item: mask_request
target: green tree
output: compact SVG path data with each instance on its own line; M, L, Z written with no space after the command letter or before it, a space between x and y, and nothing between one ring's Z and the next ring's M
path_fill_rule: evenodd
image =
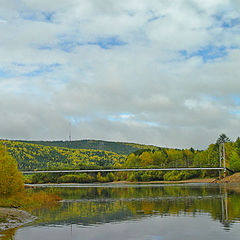
M217 140L217 144L225 143L226 142L230 142L231 141L230 138L227 137L226 134L222 133L218 138Z
M136 167L140 165L140 161L139 156L137 156L133 153L131 153L128 157L125 163L125 166L128 167Z
M153 165L153 160L150 152L146 151L144 152L140 155L141 165L141 167L146 167L152 165Z
M155 165L159 167L165 167L167 161L167 157L166 153L160 150L161 151L156 151L154 152L152 158L153 156L153 165Z
M17 164L16 160L8 154L7 150L4 146L0 146L0 195L7 195L22 191L24 187L22 174L18 171Z
M207 150L207 160L209 161L207 161L211 168L212 167L218 167L219 165L219 148L217 144L210 144Z
M231 155L229 163L230 167L231 170L236 171L240 171L240 157L236 151L234 150L233 150Z
M234 147L238 154L240 155L240 138L238 137L235 142L234 145Z

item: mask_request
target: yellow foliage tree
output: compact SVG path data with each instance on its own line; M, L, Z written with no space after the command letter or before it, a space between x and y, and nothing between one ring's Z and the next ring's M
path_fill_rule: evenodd
M141 165L142 167L146 167L150 165L153 165L153 160L151 154L152 153L150 153L146 151L147 152L143 152L140 156L141 161Z
M17 164L16 160L8 154L6 148L0 145L0 195L7 195L14 194L14 193L22 191L24 187L23 179L22 174L18 171Z

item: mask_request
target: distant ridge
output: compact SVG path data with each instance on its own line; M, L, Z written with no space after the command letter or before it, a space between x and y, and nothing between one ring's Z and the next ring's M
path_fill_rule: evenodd
M0 144L4 144L6 148L10 155L14 157L17 161L19 169L23 170L34 169L59 169L80 168L103 167L110 167L116 164L121 164L125 162L127 156L123 154L118 154L114 152L110 151L95 149L81 149L77 148L61 147L54 145L48 144L51 142L41 142L45 144L37 144L37 142L24 141L4 140L0 140Z
M155 150L159 149L158 147L131 143L115 142L99 140L89 140L67 141L35 141L13 140L5 140L1 139L0 143L5 145L8 151L17 161L19 169L25 170L32 169L53 169L76 168L107 167L111 167L117 164L118 166L124 163L128 155L133 152L140 153L146 150Z
M127 155L140 149L147 149L156 150L160 148L152 145L148 145L132 143L122 142L118 142L99 140L84 140L64 141L29 141L19 140L15 140L13 141L19 142L35 144L45 146L50 146L67 148L76 149L87 149L100 150L113 152L118 154Z

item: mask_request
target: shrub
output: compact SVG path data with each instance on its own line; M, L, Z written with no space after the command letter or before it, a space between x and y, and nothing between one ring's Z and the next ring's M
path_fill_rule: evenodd
M59 183L89 183L94 182L95 178L91 176L86 173L82 173L84 174L78 174L80 175L74 174L72 174L64 175L58 178L57 181Z
M181 180L181 175L178 174L178 171L171 171L167 172L164 176L164 180L167 181L174 181Z
M230 169L234 171L240 171L240 158L237 152L235 151L233 151L230 158Z

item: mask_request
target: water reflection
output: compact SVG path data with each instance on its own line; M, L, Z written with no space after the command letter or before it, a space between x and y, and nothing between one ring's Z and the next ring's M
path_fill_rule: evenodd
M221 195L221 203L222 217L220 221L224 224L226 230L229 230L230 224L230 223L228 219L228 196L227 192L226 187L224 187L224 191ZM220 189L221 191L221 188Z
M63 200L59 205L49 209L38 209L31 213L39 218L32 226L25 227L19 230L16 235L16 240L25 239L19 236L27 236L28 232L33 230L37 232L39 237L34 236L35 240L42 239L40 232L47 231L50 227L54 233L49 239L64 239L63 235L59 236L59 233L65 229L72 234L70 239L80 239L74 238L73 233L84 234L91 228L91 234L102 229L104 238L104 230L115 229L116 225L121 228L132 225L131 231L128 230L129 235L124 236L125 239L136 239L130 234L134 234L133 229L138 226L143 228L151 222L156 220L156 229L152 229L151 232L156 232L159 227L159 222L166 227L161 230L162 234L167 234L168 223L173 226L179 222L179 226L184 224L192 227L191 232L195 228L193 224L197 224L199 228L209 222L213 227L217 222L221 223L226 232L231 232L234 223L239 221L240 213L240 196L238 188L215 185L196 185L157 185L117 186L113 185L101 186L91 186L78 188L74 187L54 188L45 188L45 191L53 193L61 196ZM101 239L101 235L93 237L91 239ZM199 234L207 233L211 229L207 229ZM148 239L147 234L142 238L139 234L140 239ZM148 238L151 239L158 239L155 235ZM176 239L178 239L180 233L175 233ZM225 239L223 234L217 239ZM207 235L211 236L211 232ZM178 225L174 227L177 229ZM185 232L184 234L191 234ZM175 239L174 237L169 239Z
M184 215L195 216L196 214L209 213L214 220L220 220L226 227L230 227L231 222L239 218L240 214L240 210L237 206L240 202L239 194L233 191L227 190L227 186L205 185L195 185L189 186L185 185L169 186L154 185L150 186L107 187L71 188L54 188L46 189L46 191L60 195L64 200L60 206L50 211L45 209L35 211L32 213L40 218L38 224L44 225L55 224L67 224L72 223L82 225L88 225L112 222L117 222L130 219L135 220L153 215L159 215L163 216L172 215ZM228 209L228 201L231 201L230 212L230 217Z

